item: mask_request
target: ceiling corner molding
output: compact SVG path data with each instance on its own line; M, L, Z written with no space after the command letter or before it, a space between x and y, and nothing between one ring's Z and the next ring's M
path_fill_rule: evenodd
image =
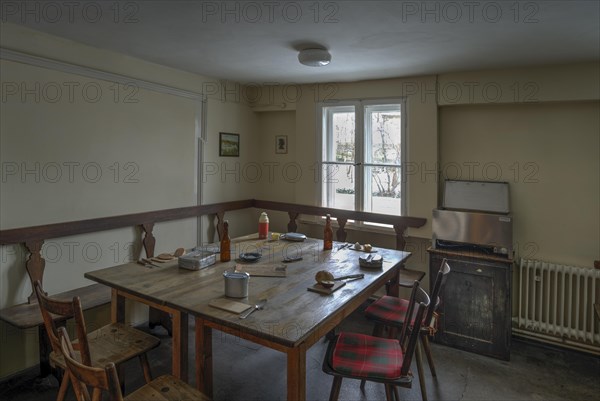
M202 93L181 89L124 75L108 72L93 68L33 55L1 47L0 48L0 59L16 62L78 75L90 78L98 79L123 84L134 84L140 88L195 100L204 101L205 97Z
M251 105L250 108L253 112L262 112L283 111L291 111L296 110L295 102L291 104L285 103L277 103L273 104L261 104Z
M196 101L198 104L196 111L196 119L195 123L196 135L203 141L207 141L205 128L206 120L206 96L201 93L173 87L124 75L108 72L93 68L69 63L48 58L29 54L1 47L0 48L0 59L68 73L85 77L117 83L124 85L135 85L136 87L156 92L180 97Z

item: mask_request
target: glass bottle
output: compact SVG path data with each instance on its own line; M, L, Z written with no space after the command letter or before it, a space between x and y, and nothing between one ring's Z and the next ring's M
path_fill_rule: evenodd
M220 262L227 262L231 260L231 255L230 250L231 242L228 230L228 221L224 221L223 225L224 229L220 244Z
M333 230L331 224L331 218L330 214L326 214L326 222L324 232L324 250L331 250L333 247Z

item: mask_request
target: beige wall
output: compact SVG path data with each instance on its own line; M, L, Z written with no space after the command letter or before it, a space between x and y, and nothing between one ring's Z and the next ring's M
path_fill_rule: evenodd
M291 165L296 161L298 153L298 138L296 134L296 113L292 111L282 111L280 112L263 112L257 113L259 120L259 150L258 157L262 166L260 191L255 196L259 199L269 200L274 199L284 202L294 202L296 187L293 183L296 179L295 169ZM287 136L288 142L288 154L276 154L276 136Z
M24 178L10 176L0 182L0 225L2 229L191 205L196 204L198 196L195 120L196 101L143 89L136 93L137 103L125 103L114 100L111 82L33 65L1 60L2 84L25 83L28 88L50 84L65 88L65 83L76 82L80 87L91 82L100 86L103 94L97 102L88 102L77 93L72 102L65 94L55 102L28 96L24 102L19 95L6 97L2 102L0 161L4 169L9 163L40 163L40 180L31 174ZM225 82L157 65L112 52L87 46L10 24L1 24L0 44L3 48L200 93L207 88L216 88L208 102L206 142L201 145L201 161L219 163L225 158L218 158L218 132L236 132L242 136L241 161L251 161L259 148L255 139L257 118L232 90L222 96ZM128 228L46 241L42 254L46 260L44 287L51 294L90 284L83 276L85 272L117 264L140 257L140 229ZM24 267L27 254L22 246L0 246L0 309L23 302L32 291ZM37 332L33 330L20 331L0 321L0 338L3 356L0 360L0 378L37 364ZM209 222L203 222L199 231L195 218L182 221L157 224L154 230L158 251L171 251L181 246L188 248L213 239ZM219 180L208 179L202 186L202 200L206 203L244 198L254 192L252 185ZM77 170L72 183L68 177L68 170L63 170L63 179L53 183L50 169L44 174L43 166L73 162L93 162L101 166L102 180L90 182ZM137 325L147 319L144 308L129 306L128 321ZM127 162L132 162L137 169L134 183L124 183ZM89 324L98 325L106 321L106 312L91 314ZM119 176L115 183L114 162L119 162ZM241 233L247 221L231 231ZM11 349L10 358L3 353Z
M570 101L597 100L599 96L600 78L598 71L600 67L598 63L587 62L574 64L499 70L493 70L462 72L443 74L439 76L438 90L438 101L440 106L467 104L524 103L532 103L554 101Z
M290 143L290 154L294 156L293 162L298 163L301 170L301 176L295 184L294 195L295 202L303 204L316 204L321 201L316 198L320 172L316 163L320 159L316 153L317 145L317 103L340 100L395 98L407 98L407 132L408 154L404 162L410 165L411 172L408 176L408 214L412 216L425 216L431 213L437 194L436 178L437 146L437 107L436 76L420 77L364 81L349 83L328 83L305 85L283 85L265 88L256 97L253 109L261 111L261 119L277 126L280 131L295 132L295 137ZM430 236L430 223L419 229L410 230L410 234L426 238ZM290 109L295 113L295 119L275 117L283 113L289 115ZM278 200L290 196L286 190L276 194ZM286 128L280 124L288 124Z
M591 267L594 260L600 259L600 218L599 214L600 156L599 133L600 63L579 63L566 65L454 73L441 75L439 81L438 99L440 106L439 150L441 183L444 178L502 180L510 182L511 205L514 215L514 243L517 257L526 257Z
M258 183L255 182L253 166L256 160L256 155L260 153L260 138L257 134L258 116L243 103L228 102L221 98L208 99L207 110L207 141L202 148L202 160L200 168L200 179L202 204L248 199L256 197ZM248 234L247 228L254 220L254 214L250 211L235 211L227 214L231 236ZM219 132L240 134L240 157L219 157ZM209 243L218 239L215 228L216 220L206 216L200 219L200 234L202 243Z
M501 181L509 181L511 209L514 216L514 244L517 256L591 267L594 260L600 259L600 160L599 156L600 142L600 104L596 101L583 102L559 102L526 104L470 105L441 107L440 116L440 150L442 175L450 179L467 179Z
M453 73L438 76L301 86L303 95L293 101L280 94L273 97L271 110L285 108L295 110L296 118L280 118L280 123L286 120L291 132L294 122L296 132L295 159L307 173L294 189L296 203L317 204L316 187L313 176L316 153L316 103L320 100L408 96L408 134L410 167L414 169L409 176L409 215L430 219L432 209L437 207L444 178L505 180L510 182L512 207L515 214L515 248L518 256L543 258L558 262L589 266L600 257L599 243L600 223L598 216L598 162L600 158L598 142L598 100L600 96L599 63L581 63L566 65ZM429 221L426 228L409 231L411 247L421 255L431 234ZM393 243L393 236L382 234L351 232L348 239L362 242ZM268 111L261 114L263 120L274 121L283 111ZM321 228L307 225L301 228L315 235L321 235ZM425 270L427 259L420 256L413 266ZM289 195L289 191L273 193L274 199L284 201ZM548 231L548 221L558 223ZM552 193L556 185L561 188L557 195Z

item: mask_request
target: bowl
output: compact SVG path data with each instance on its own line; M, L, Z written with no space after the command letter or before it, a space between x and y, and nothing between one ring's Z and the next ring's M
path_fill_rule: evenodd
M256 252L250 252L246 253L241 253L238 258L242 261L251 263L253 262L257 262L262 256L260 253Z
M360 267L369 268L381 268L383 264L383 259L381 255L367 254L369 255L361 255L359 258L359 263Z

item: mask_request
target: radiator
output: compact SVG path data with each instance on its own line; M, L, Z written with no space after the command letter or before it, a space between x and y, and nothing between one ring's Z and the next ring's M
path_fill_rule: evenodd
M521 259L519 264L518 279L518 293L516 294L518 307L517 316L513 318L513 333L516 334L591 352L600 355L600 324L594 310L594 304L600 302L600 270L545 262L537 260Z

